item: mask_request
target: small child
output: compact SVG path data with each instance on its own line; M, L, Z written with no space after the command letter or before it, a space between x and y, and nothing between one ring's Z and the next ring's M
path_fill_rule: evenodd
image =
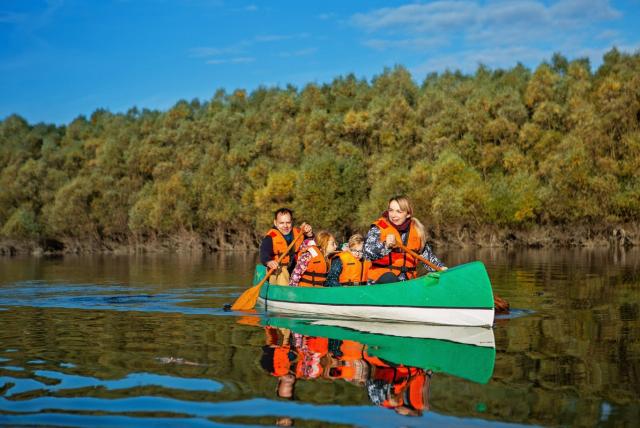
M326 231L320 231L317 235L315 239L306 239L301 245L298 253L297 262L289 281L289 286L323 286L327 277L327 273L329 270L330 258L337 248L335 237L330 233Z
M345 250L343 245L343 250L335 255L331 260L331 265L325 286L336 286L367 285L367 276L370 265L369 261L363 260L363 251L364 239L361 234L355 234L350 237Z

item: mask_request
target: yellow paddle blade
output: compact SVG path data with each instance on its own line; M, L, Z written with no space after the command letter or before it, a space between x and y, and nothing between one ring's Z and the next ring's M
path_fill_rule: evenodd
M240 310L240 311L253 309L257 301L262 283L260 283L248 289L241 295L237 299L234 303L231 308L233 310Z

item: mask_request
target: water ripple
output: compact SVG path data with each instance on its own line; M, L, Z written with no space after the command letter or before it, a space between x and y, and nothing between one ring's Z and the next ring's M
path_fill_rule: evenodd
M168 292L159 293L154 291L154 287L131 287L118 284L97 285L93 284L53 284L40 281L24 281L0 287L0 307L28 307L126 311L159 312L175 312L187 314L225 314L222 308L222 303L209 301L216 298L230 300L238 293L232 291L235 287L201 287L194 289L172 289Z
M234 426L226 423L223 425L204 418L263 417L289 417L298 420L315 420L330 423L375 427L403 426L407 427L424 425L470 427L486 426L488 422L475 419L458 418L434 413L429 413L411 420L381 408L368 406L315 405L296 402L287 402L263 399L254 399L230 402L197 402L158 397L140 397L116 399L43 397L22 402L14 402L0 398L0 411L8 411L20 414L12 415L0 415L0 424L35 424L56 422L61 424L90 426L145 425L161 426L168 424L172 426L190 425L213 426ZM160 408L162 412L191 416L191 418L153 418L118 416L113 414L138 412L143 413L158 413ZM34 413L48 411L52 409L68 412L90 412L111 413L104 416ZM491 426L518 426L512 424L500 423L492 421Z
M5 392L6 396L15 395L20 393L38 390L46 390L52 392L90 387L95 388L101 387L110 390L114 390L153 386L170 389L178 389L188 391L202 391L215 392L220 391L223 387L221 383L208 379L186 378L148 373L131 373L122 379L114 380L101 380L93 377L74 375L46 370L38 370L33 373L47 383L39 382L32 379L15 378L6 376L0 377L0 382L6 385L11 384L15 385ZM19 371L23 371L23 368L18 367Z

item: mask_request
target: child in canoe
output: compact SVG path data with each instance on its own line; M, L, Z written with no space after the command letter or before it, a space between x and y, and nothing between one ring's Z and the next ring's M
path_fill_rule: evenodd
M355 285L367 285L368 273L371 262L364 259L363 249L364 243L364 237L360 234L355 234L350 237L346 247L340 252L334 255L331 259L331 264L327 279L325 286L329 287Z
M325 284L330 264L330 256L336 251L337 247L335 237L330 233L326 231L320 231L314 239L306 239L302 244L298 252L297 263L294 269L289 282L289 286L304 286L308 287L319 286L324 286Z

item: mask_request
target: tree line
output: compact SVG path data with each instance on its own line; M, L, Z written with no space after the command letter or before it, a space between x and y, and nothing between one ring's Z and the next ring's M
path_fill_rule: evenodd
M68 247L126 245L173 241L192 242L213 249L253 245L270 224L274 208L291 206L299 218L343 236L357 230L362 231L378 216L391 195L403 193L412 197L419 217L436 237L490 226L516 232L541 227L638 223L640 208L640 53L623 53L614 48L604 55L602 64L593 72L588 59L569 60L559 53L533 70L519 64L510 69L491 70L481 64L473 74L449 71L429 74L420 84L402 65L387 69L369 81L352 75L336 77L331 83L281 88L261 87L251 92L218 90L210 100L179 101L167 111L132 108L118 115L99 108L89 117L80 116L67 125L31 124L17 114L0 121L0 238L24 242L57 242Z

